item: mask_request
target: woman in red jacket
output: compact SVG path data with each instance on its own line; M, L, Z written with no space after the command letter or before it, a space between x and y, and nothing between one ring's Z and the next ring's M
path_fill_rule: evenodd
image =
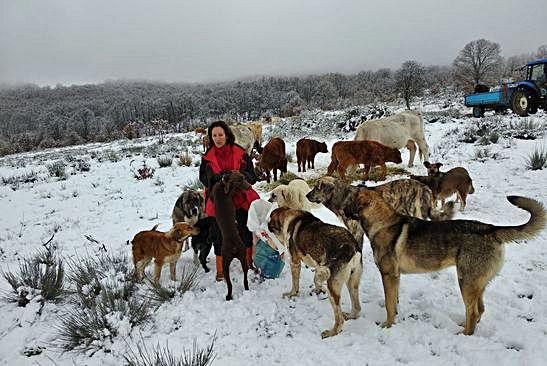
M199 178L206 188L205 193L206 202L205 213L209 216L215 217L215 208L213 202L208 195L214 184L221 180L223 174L232 170L239 170L250 184L254 184L256 181L252 160L243 148L235 143L235 138L233 133L227 124L223 121L215 121L208 128L208 135L210 147L204 154L201 161ZM247 249L247 261L251 269L252 261L252 235L247 227L248 210L251 202L259 198L257 192L250 188L248 190L236 192L233 197L233 202L236 209L236 219L242 240ZM217 270L216 279L219 281L223 279L222 268L221 245L221 240L218 239L214 241L214 250L216 257L216 266Z

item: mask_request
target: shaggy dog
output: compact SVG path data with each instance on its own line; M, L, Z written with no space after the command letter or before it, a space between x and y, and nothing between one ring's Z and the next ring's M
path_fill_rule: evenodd
M205 218L204 209L204 202L203 191L189 188L182 192L175 203L172 212L172 217L173 225L178 222L185 222L193 226L199 219Z
M362 249L349 232L341 227L324 223L310 213L300 210L295 210L284 207L273 210L268 225L268 229L287 245L291 256L292 289L282 296L298 296L301 262L316 269L314 283L320 288L323 282L327 281L328 294L333 309L335 321L333 328L322 332L322 338L333 336L339 333L345 320L358 318L361 310L359 298L359 287L362 270ZM347 285L352 305L351 313L343 313L340 304L341 291L343 283Z
M472 220L427 221L399 214L388 205L376 191L362 190L357 195L358 214L353 218L359 218L371 245L375 262L381 274L384 288L387 319L382 325L389 328L395 321L400 275L408 273L422 273L438 271L450 266L456 266L459 286L466 310L464 335L472 335L484 311L483 295L486 285L499 271L503 264L505 243L517 240L529 239L545 228L545 210L540 202L524 197L512 196L507 197L510 203L529 212L531 216L527 223L516 226L497 226Z
M144 275L144 270L151 260L155 258L154 283L158 284L159 282L162 267L164 263L170 263L170 268L171 280L176 281L176 264L181 254L183 243L189 236L199 234L199 230L186 223L177 223L167 232L161 232L156 230L158 225L154 226L151 231L142 231L135 235L132 241L132 247L133 261L135 268L135 273L138 281L141 281Z
M301 179L294 179L287 184L289 185L280 185L272 190L269 200L269 202L277 202L279 207L288 207L294 209L299 209L309 211L318 206L313 204L306 198L306 194L311 190L305 180Z
M402 179L393 181L373 187L359 186L353 186L329 176L324 176L319 179L313 189L306 196L312 202L321 203L336 214L358 241L362 244L364 231L358 219L354 219L356 208L355 202L357 194L362 190L367 189L377 191L387 203L400 214L422 218L429 218L433 220L444 220L452 218L454 212L452 203L448 203L442 212L434 208L431 190L425 185L411 179Z

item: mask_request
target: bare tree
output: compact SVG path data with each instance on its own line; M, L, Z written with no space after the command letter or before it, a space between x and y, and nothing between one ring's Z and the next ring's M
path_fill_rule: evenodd
M460 52L453 63L454 69L454 77L459 86L465 89L471 88L480 83L490 83L496 80L499 71L502 64L502 59L500 55L501 49L500 44L484 39L480 39L469 42Z
M398 70L395 75L395 85L396 91L400 93L406 102L407 109L410 109L410 102L413 97L421 95L425 87L425 68L419 63L415 61L407 61L402 64L402 68Z

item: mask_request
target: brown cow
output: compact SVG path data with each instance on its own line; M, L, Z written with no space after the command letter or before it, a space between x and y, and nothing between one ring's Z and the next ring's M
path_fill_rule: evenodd
M308 167L314 169L314 161L315 157L318 152L328 153L327 145L323 142L319 142L315 140L303 138L299 140L296 145L296 152L298 168L298 172L302 171L306 173L306 162Z
M332 148L331 162L328 168L327 174L330 175L337 169L341 179L345 180L345 171L348 166L357 165L361 163L365 164L365 170L363 180L367 180L370 169L375 166L380 165L382 168L382 176L384 180L387 173L385 162L393 162L398 164L402 162L400 151L397 149L389 147L375 141L363 140L359 141L339 141L334 144Z
M277 169L279 169L281 173L287 173L287 162L285 150L285 142L279 138L272 138L265 146L261 155L255 167L255 172L259 180L266 180L269 184L271 179L270 170L273 170L274 181L277 181Z

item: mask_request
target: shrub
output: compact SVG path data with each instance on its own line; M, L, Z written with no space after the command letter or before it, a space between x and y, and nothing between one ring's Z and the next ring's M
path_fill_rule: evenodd
M75 306L62 315L57 329L59 344L62 349L67 350L81 349L86 350L103 348L118 335L128 335L133 327L144 322L149 316L150 302L137 295L135 282L126 256L103 254L96 258L77 258L70 262L71 272L68 277L75 287L72 291L72 300Z
M505 133L513 137L519 139L530 140L534 140L542 136L544 127L539 123L535 123L532 119L528 118L523 118L514 123L510 121L509 130Z
M61 180L63 180L67 178L66 173L65 167L66 167L64 162L60 160L59 160L47 165L46 166L51 177L56 177L60 179Z
M526 164L527 169L532 170L540 170L547 166L547 152L543 149L535 148L533 152L529 155L527 159Z
M148 298L159 306L164 302L169 301L178 295L182 295L188 291L197 288L197 287L202 276L200 270L201 268L197 265L193 264L191 265L184 265L181 272L181 279L177 286L168 288L163 287L159 284L149 281L148 282L150 286L150 291Z
M196 178L189 181L185 185L183 189L184 190L188 189L192 189L199 190L204 188L204 186L198 178Z
M81 350L100 349L105 346L105 342L110 341L118 335L128 335L132 327L143 323L149 317L149 303L137 298L133 298L127 301L117 298L117 293L107 286L101 286L100 296L95 300L95 306L90 308L77 306L71 309L66 313L60 316L60 323L57 327L58 335L57 339L60 343L62 349L66 350L83 349Z
M10 285L13 291L7 294L6 299L11 302L17 302L19 306L25 307L34 296L40 296L45 301L59 302L64 292L64 267L62 261L57 257L52 249L39 252L30 258L24 258L20 264L18 272L2 272L3 276Z
M147 166L145 161L143 161L143 165L135 170L133 170L133 174L136 179L138 180L142 180L152 178L154 174L155 170L155 169L148 166ZM133 159L130 163L130 167L132 165L133 161Z
M158 156L156 160L157 160L158 163L160 168L169 167L172 165L173 160L171 157L164 155L160 155L162 156Z
M75 163L75 170L78 171L82 172L86 172L90 171L90 164L88 161L81 159Z
M31 172L26 172L19 175L15 175L10 177L3 177L1 178L3 186L4 185L10 185L11 189L13 190L17 190L19 188L20 184L31 183L38 181L39 177L38 178L38 173L34 171L29 171Z
M186 153L181 154L179 158L179 166L188 166L188 167L192 165L192 157L188 152L184 152Z
M124 358L128 366L204 366L211 365L215 358L215 354L213 350L216 337L213 337L211 343L208 347L200 349L194 339L192 350L184 349L182 356L176 357L167 345L163 347L158 344L150 350L148 350L143 340L137 343L137 348L136 352L130 348Z

